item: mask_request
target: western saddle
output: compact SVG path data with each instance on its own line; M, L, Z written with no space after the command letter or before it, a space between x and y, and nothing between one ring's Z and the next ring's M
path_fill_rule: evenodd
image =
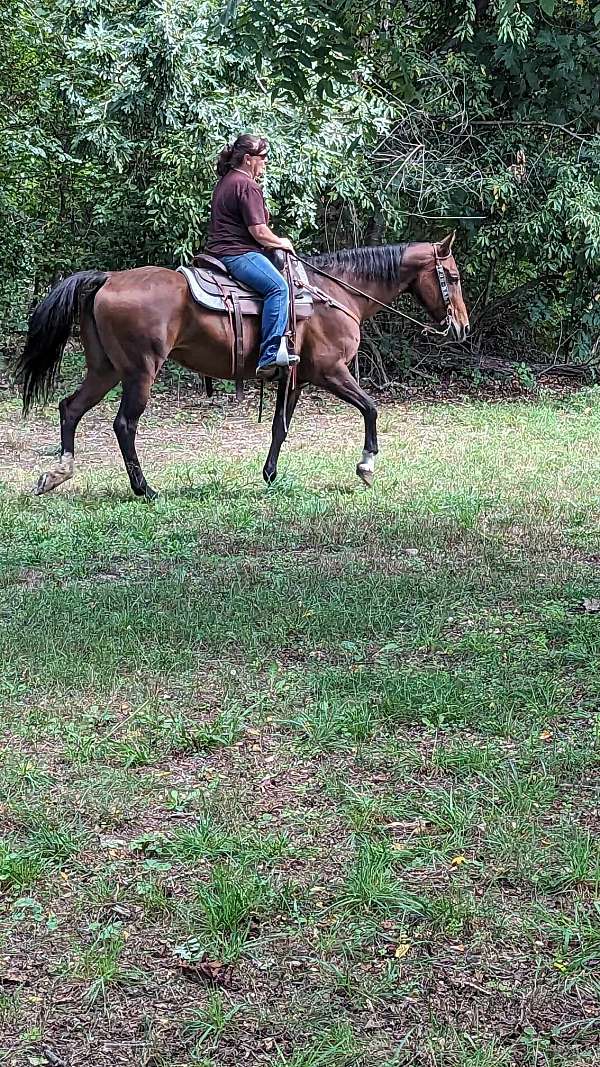
M211 255L202 252L194 257L190 266L181 266L176 269L185 277L193 300L201 306L213 311L228 314L230 323L232 340L232 376L236 383L236 396L240 399L243 395L243 372L245 360L243 325L243 316L258 316L262 315L263 299L255 291L235 280L228 272L224 263ZM286 277L290 292L290 318L288 336L295 338L296 323L309 317L313 311L313 298L307 287L308 280L304 267L298 262L282 255L283 263L278 258L273 261Z

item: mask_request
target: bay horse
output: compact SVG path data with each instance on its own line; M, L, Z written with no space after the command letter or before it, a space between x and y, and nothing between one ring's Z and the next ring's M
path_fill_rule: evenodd
M61 458L39 478L35 493L46 493L73 476L75 430L82 417L121 381L122 399L113 426L134 494L151 500L157 495L145 479L134 444L138 422L147 405L153 383L168 358L209 378L232 378L229 316L199 306L191 299L184 276L170 269L150 266L118 272L84 271L65 278L43 299L32 314L25 347L17 363L16 376L22 387L24 415L35 402L46 400L55 383L66 342L78 314L87 367L86 377L73 394L60 401ZM459 341L465 339L470 325L461 290L460 275L452 253L453 234L434 244L425 242L355 248L303 259L309 278L335 305L316 301L312 316L298 324L296 343L300 359L293 389L280 381L272 427L272 441L262 474L268 484L275 480L279 453L302 388L311 382L358 409L363 416L365 429L364 450L355 472L368 485L372 484L377 451L376 406L356 381L349 368L359 348L361 324L404 292L410 292L439 326L448 328ZM244 317L244 378L254 378L259 344L259 317Z

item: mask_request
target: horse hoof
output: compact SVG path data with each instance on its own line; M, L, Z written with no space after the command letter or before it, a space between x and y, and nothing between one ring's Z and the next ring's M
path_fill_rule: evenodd
M275 482L277 475L277 470L275 469L271 471L267 470L267 468L263 468L263 477L266 484L270 486Z
M132 489L135 496L150 502L158 498L159 493L146 484L141 486L132 486Z
M374 471L370 469L359 464L356 469L356 474L363 482L367 487L372 487L374 479Z
M40 476L34 491L34 495L41 495L54 489L59 485L72 478L74 470L74 461L73 454L69 452L62 453L59 461L51 469Z
M51 471L45 473L40 476L36 485L33 491L34 495L42 495L47 493L54 489L68 479L72 475L59 475Z

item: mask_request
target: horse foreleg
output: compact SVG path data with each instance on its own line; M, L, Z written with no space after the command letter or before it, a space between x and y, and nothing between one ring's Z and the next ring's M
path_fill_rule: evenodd
M340 363L331 372L324 375L318 383L331 393L359 410L364 417L365 432L364 449L356 470L358 477L368 486L373 485L375 466L375 457L378 452L377 435L376 431L377 409L373 401L358 384L344 363Z
M135 440L138 422L146 407L154 379L152 375L146 374L133 379L124 380L122 400L113 425L133 491L138 496L142 496L149 500L155 499L159 495L148 484L142 471L135 445Z
M277 474L277 463L282 444L286 438L289 427L302 387L290 388L287 392L287 404L286 400L286 388L287 378L281 378L278 385L276 405L272 426L272 439L270 449L263 470L263 477L267 484L271 484L275 481Z

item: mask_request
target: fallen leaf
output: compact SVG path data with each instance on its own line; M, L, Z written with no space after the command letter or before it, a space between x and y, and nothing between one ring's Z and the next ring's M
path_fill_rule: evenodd
M227 987L231 984L232 970L231 965L218 960L210 960L205 957L200 962L181 962L179 966L181 974L190 980L204 982L208 984Z
M26 975L15 971L10 971L4 974L0 974L0 986L21 985L28 983L28 979Z
M552 739L553 735L552 731L547 730L543 730L539 735L539 739L546 741Z
M396 959L400 959L405 957L409 952L411 947L409 943L402 943L397 946L394 954Z
M42 1052L46 1062L54 1067L67 1067L65 1060L55 1053L49 1048L43 1048Z
M600 612L600 599L596 598L584 598L582 602L582 608L585 613L596 613Z
M466 857L463 855L458 855L453 857L451 861L451 866L458 867L462 865L462 864L466 862Z
M132 915L132 911L130 907L125 906L117 904L114 904L111 909L113 913L123 918L130 919Z
M100 835L99 842L100 848L105 848L111 850L119 850L127 847L128 843L126 839L109 835Z

